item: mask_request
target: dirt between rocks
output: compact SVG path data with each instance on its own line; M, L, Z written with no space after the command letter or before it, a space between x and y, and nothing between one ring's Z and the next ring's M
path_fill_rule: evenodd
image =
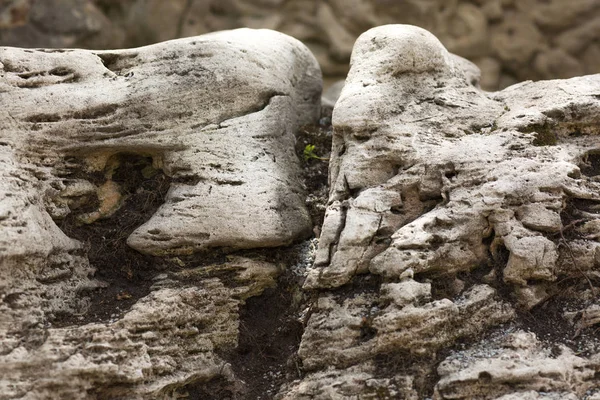
M304 329L299 317L313 295L302 291L305 267L311 263L306 259L308 241L288 248L238 251L237 255L261 258L287 267L278 279L278 287L266 290L262 295L248 299L240 311L239 347L219 355L231 364L238 382L232 382L221 376L206 382L190 383L176 392L185 399L272 399L282 384L301 378L304 373L300 359L296 355ZM80 222L78 217L97 208L99 203L96 198L58 222L61 229L69 236L86 244L90 263L96 269L95 278L107 283L105 287L80 295L92 297L91 309L83 316L58 315L52 324L57 327L115 320L136 302L150 292L154 277L161 272L183 268L169 259L144 255L128 247L125 240L134 230L148 220L164 201L172 179L156 169L149 177L147 172L152 163L151 158L133 154L119 154L118 167L112 174L112 180L119 185L126 200L120 209L112 216L87 225ZM574 289L572 281L556 284L556 295L529 311L519 311L517 320L508 325L533 332L551 349L559 350L556 343L564 343L579 354L587 355L600 348L597 332L593 327L580 330L564 318L565 307L569 308L569 291ZM307 203L316 235L320 232L328 197L328 151L331 147L332 130L330 117L323 117L318 125L301 127L297 133L296 151L301 163L302 178L307 192ZM390 377L402 372L422 377L415 385L423 396L431 396L437 379L436 367L453 349L444 349L436 354L434 359L420 359L404 354L392 354L375 357L378 375ZM379 289L381 278L368 275L356 278L351 284L332 292L342 297ZM501 254L496 259L490 258L490 264L458 277L469 287L480 282L495 266L500 271L508 254ZM226 262L226 254L219 249L211 252L185 257L185 265L195 267ZM438 283L446 281L433 279L433 298L453 297L451 288ZM496 288L500 296L513 303L510 290L501 283L501 277L497 277ZM568 213L583 206L573 202L562 215L564 224L572 222L577 216ZM102 174L72 177L89 180L98 185L106 179ZM306 147L314 144L313 157L306 155ZM590 166L596 170L597 159L591 156ZM469 340L456 342L455 349L465 345ZM572 310L582 309L583 304L572 304ZM587 288L583 281L576 286L582 291ZM369 337L373 332L364 331Z
M98 198L91 198L57 223L65 234L84 243L91 266L95 268L94 278L104 283L104 287L80 294L84 297L91 297L92 301L88 312L83 315L57 315L51 323L55 327L115 321L141 298L149 294L155 277L160 273L182 269L170 259L145 255L127 247L126 238L137 228L149 219L163 203L172 180L160 170L152 170L152 158L136 154L123 153L116 155L118 167L111 173L78 173L67 175L66 179L85 179L98 186L111 179L117 184L124 199L123 205L112 216L87 224L81 223L81 216L99 209ZM316 246L314 239L286 248L238 251L236 255L261 258L287 267L278 279L278 287L266 290L261 296L249 298L240 310L240 332L238 348L219 355L231 363L237 379L242 382L233 383L221 376L206 382L191 383L177 391L179 395L192 399L271 399L282 384L303 377L301 361L296 355L304 328L299 318L301 311L310 300L309 295L301 291L306 267L312 262L306 258ZM307 204L316 233L320 231L328 197L328 151L331 147L331 118L325 117L316 125L302 127L297 134L296 150L301 163L302 178L308 195ZM211 252L184 257L186 266L198 266L224 263L227 255L219 249ZM319 158L303 157L306 145L314 145Z
M305 126L300 128L296 134L296 144L295 148L297 156L301 160L302 174L302 178L307 194L306 205L311 216L316 237L318 237L324 217L327 204L329 187L328 182L328 161L332 144L332 132L331 117L325 116L315 125ZM314 146L314 150L311 151L309 146Z
M93 296L90 310L83 316L59 315L52 323L56 327L94 322L106 322L117 317L132 306L136 301L149 293L152 280L157 271L165 268L164 261L156 257L141 254L127 246L126 239L134 230L148 220L164 201L171 182L170 178L157 170L153 170L153 176L144 177L145 169L152 165L152 158L132 154L118 154L120 166L112 173L112 180L120 186L121 193L126 199L120 209L109 218L98 220L90 224L84 224L79 221L80 216L95 210L99 204L96 198L84 206L75 210L58 224L65 234L84 243L87 250L90 265L96 269L94 277L105 283L105 287L95 290L91 293L82 293L82 296ZM80 176L95 182L101 179L97 174L93 176Z
M262 295L248 299L245 306L240 311L240 328L238 348L223 357L230 361L237 377L242 380L245 386L243 396L238 398L262 400L272 399L282 384L302 377L303 371L301 361L296 355L304 329L303 325L299 320L299 306L306 301L303 297L297 278L289 269L280 276L276 288L266 290Z

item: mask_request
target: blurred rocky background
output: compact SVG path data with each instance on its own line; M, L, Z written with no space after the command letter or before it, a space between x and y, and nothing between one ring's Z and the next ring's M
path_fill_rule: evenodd
M482 87L488 90L497 90L523 80L564 78L600 72L600 0L167 0L0 0L0 45L24 47L69 47L107 49L136 47L175 38L198 35L213 31L243 27L275 29L302 40L316 56L324 73L326 84L345 77L353 44L358 35L374 26L393 23L413 24L425 28L435 34L450 51L474 61L482 70Z

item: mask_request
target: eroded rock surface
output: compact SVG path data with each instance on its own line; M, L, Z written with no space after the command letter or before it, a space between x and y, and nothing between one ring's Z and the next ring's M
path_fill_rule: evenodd
M435 399L472 399L477 398L520 399L556 398L566 399L591 398L598 393L598 359L597 355L589 359L577 356L569 347L561 346L550 349L542 345L536 338L535 334L516 331L496 334L469 349L458 351L446 358L438 367L438 372L441 378L436 386ZM491 396L485 397L488 392Z
M420 28L396 24L367 31L354 46L351 71L334 108L329 200L312 269L312 241L294 249L275 249L310 234L311 221L304 204L292 134L302 124L315 122L319 112L320 74L313 56L296 41L272 32L246 30L226 32L130 50L110 51L0 49L2 104L0 241L0 398L127 398L426 399L595 399L600 396L599 281L600 77L587 76L561 81L526 82L492 94L479 89L479 68L446 50L432 34ZM122 283L142 277L143 289L116 290L97 260L106 260ZM133 214L132 201L140 202L150 219L139 227ZM98 310L100 292L102 301L123 302L108 315ZM301 139L311 140L328 131L325 124ZM104 256L125 242L134 248Z
M0 369L2 377L0 381L1 399L30 398L34 399L55 398L87 399L94 398L169 398L186 392L186 384L206 385L215 380L222 380L222 393L242 393L244 389L235 376L230 364L215 353L229 351L237 347L239 332L239 308L248 297L260 295L264 289L274 286L280 270L277 265L237 257L226 264L209 266L158 276L149 295L141 299L124 315L104 323L92 323L55 328L50 325L33 324L23 331L4 333ZM235 288L215 276L215 272L225 273L234 271L227 277L236 282Z
M274 31L242 29L168 42L136 49L105 51L0 48L0 398L152 398L175 396L185 386L224 381L223 393L240 393L230 366L217 354L237 347L239 310L248 297L260 295L265 288L274 286L283 264L253 255L246 259L226 259L219 255L194 256L212 249L244 249L285 246L311 235L313 225L306 209L293 138L298 126L316 122L320 113L321 72L309 50L296 40ZM107 269L122 275L122 281L143 283L144 291L128 282L128 288L99 299L95 290L112 283L103 280ZM88 310L100 308L102 302L133 302L141 298L132 308L119 309L95 322ZM157 202L157 210L148 209L150 219L141 226L132 225L132 202ZM113 252L118 255L99 266L93 261ZM69 237L88 229L101 233L94 236ZM125 240L133 250L116 253ZM120 220L107 228L111 218ZM206 264L217 258L214 268Z
M348 78L333 112L334 137L330 163L330 196L314 267L304 286L319 291L298 352L308 371L354 368L352 374L369 373L364 361L401 360L411 376L412 388L420 395L439 399L490 399L527 390L579 396L600 384L597 346L594 329L600 271L599 246L594 228L599 220L598 154L600 147L600 76L587 76L561 81L524 82L493 94L480 91L478 71L472 64L449 53L434 36L421 28L403 25L388 25L365 32L355 44ZM498 365L493 368L517 368L498 378L496 372L478 374L462 366L451 373L443 368L434 369L442 354L461 340L471 344L507 323L533 332L545 341L532 351L533 361L523 368ZM304 387L328 387L330 378L324 376L320 386L313 373L290 390L295 394ZM547 361L537 351L559 346L562 350ZM378 378L390 378L401 371L397 366L374 375ZM316 398L333 398L321 390ZM577 317L568 325L565 317Z

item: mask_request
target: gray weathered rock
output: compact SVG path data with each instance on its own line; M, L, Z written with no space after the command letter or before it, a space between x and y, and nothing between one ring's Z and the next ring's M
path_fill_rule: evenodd
M559 214L565 212L568 199L596 200L597 182L584 169L583 158L594 157L599 88L596 77L522 84L488 96L471 85L474 78L466 76L437 40L424 31L404 26L388 26L369 31L358 41L353 58L353 67L334 112L334 148L331 164L331 185L330 202L317 262L326 267L315 270L308 283L309 287L335 287L345 284L357 273L369 271L391 278L398 277L409 267L417 273L433 271L452 273L471 270L483 264L503 245L510 253L504 281L524 284L527 279L554 280L553 265L558 256L556 245L551 239L563 229ZM543 95L553 101L536 102ZM595 220L595 214L587 212L589 221Z
M420 28L396 24L367 31L353 47L352 68L333 113L334 141L330 162L331 192L314 267L305 275L311 252L287 272L288 286L266 291L268 297L250 299L283 282L278 277L294 251L254 251L206 262L212 251L284 245L310 230L292 150L292 131L318 117L320 77L314 59L298 42L272 32L232 31L132 50L106 51L0 49L2 106L0 150L0 239L0 398L173 398L186 395L243 398L248 386L276 399L557 399L598 399L600 360L598 283L600 279L599 148L600 76L580 77L564 81L526 82L493 94L480 91L480 73L475 65L448 52L434 36ZM134 305L116 309L109 318L90 320L88 291L106 283L92 277L91 251L107 251L105 240L83 244L58 229L78 221L93 227L119 218L137 192L126 187L121 175L138 167L144 180L162 172L173 181L164 203L148 222L124 238L161 270ZM483 11L454 1L445 12L476 33L483 17L496 20L504 38L496 44L508 52L511 24L501 23L498 9L511 2L494 3ZM273 331L284 338L270 355L243 341L271 339ZM341 12L333 1L315 11L323 21ZM482 42L458 40L483 61ZM513 3L514 12L527 13L533 2ZM546 56L527 43L523 54ZM258 336L242 335L252 331L247 322L259 324ZM537 25L556 26L551 15ZM251 303L257 319L245 321ZM341 23L328 27L333 38ZM279 357L268 369L258 366ZM117 302L131 294L116 292ZM571 14L586 19L579 7ZM305 328L298 346L299 323ZM303 291L296 285L306 277ZM337 45L347 49L343 36Z
M129 398L133 399L170 398L185 384L191 382L202 383L220 377L232 386L236 387L236 380L230 365L215 354L215 351L227 351L236 347L238 338L239 308L244 298L259 294L267 287L275 285L273 278L278 272L276 266L239 258L228 264L214 267L223 271L230 269L237 271L240 285L233 291L217 278L207 278L194 285L187 284L198 272L190 270L180 274L171 274L169 279L156 280L152 293L141 299L124 315L106 323L92 323L55 328L48 324L35 324L20 332L3 333L0 361L0 399L22 398L37 399L57 398L90 399L100 394L102 398Z
M399 374L395 376L386 378L378 378L376 366L371 363L365 363L342 370L331 368L325 371L307 375L304 379L293 382L285 387L282 392L275 397L276 400L340 399L389 399L400 398L408 400L417 400L419 397L414 389L411 377Z
M513 399L579 399L584 393L597 388L597 379L594 375L599 366L599 358L589 360L576 355L567 347L551 350L538 341L534 334L519 331L497 336L466 350L456 352L444 360L437 369L441 378L436 386L434 399L464 399L495 398L504 400Z
M153 165L175 180L164 205L156 215L127 240L138 251L152 254L193 252L208 247L266 247L287 244L311 229L299 187L293 144L293 130L318 118L320 75L315 59L297 41L275 32L242 30L204 36L137 49L106 52L76 51L36 51L8 48L1 49L3 118L6 122L2 132L7 160L16 171L2 170L10 178L2 182L7 186L26 170L36 178L19 189L7 188L12 204L4 203L3 213L19 219L17 199L29 196L53 194L49 207L59 208L81 182L70 179L77 171L104 172L107 182L100 189L104 196L97 217L108 216L121 202L118 186L111 182L111 171L118 167L112 157L121 153L133 153L152 157ZM3 235L4 247L13 252L35 234L54 228L33 228L49 218L44 211L41 216L30 220L15 237ZM41 205L34 196L32 209ZM37 242L40 247L54 235Z
M522 359L507 361L493 353L451 371L440 367L435 399L488 399L519 395L545 398L575 397L598 385L598 347L588 329L598 324L596 308L600 267L598 232L599 215L598 156L600 125L600 76L587 76L561 81L525 82L496 93L480 91L478 71L472 64L449 53L433 35L418 27L391 24L365 32L354 46L349 75L333 113L334 138L330 162L330 197L314 267L309 273L304 288L319 290L298 353L311 375L287 390L300 394L305 387L326 388L334 381L344 382L344 372L369 374L366 359L380 365L375 378L392 377L399 368L381 369L381 365L408 364L412 387L420 396L431 395L430 378L438 350L454 346L460 337L475 345L492 330L507 322L511 328L525 326L540 335L548 335L548 348L561 347L561 356L547 354L544 346L531 345ZM563 303L569 305L571 325L561 327ZM518 311L533 312L535 323L523 319ZM333 364L337 375L317 377ZM325 392L315 389L316 398L331 398ZM575 355L566 345L587 353ZM370 394L365 387L359 396Z
M107 390L110 396L130 398L159 398L191 382L207 381L220 375L233 383L232 371L213 351L236 347L238 309L245 299L273 286L280 267L253 260L231 261L213 271L204 267L201 278L174 276L175 283L155 283L153 290L116 321L77 326L78 314L84 321L91 302L88 292L106 284L92 277L95 267L88 263L88 252L111 252L113 243L83 243L67 236L59 227L69 218L85 225L111 219L140 188L126 188L122 175L135 174L130 163L138 159L151 160L141 173L145 178L162 172L172 181L164 202L152 217L124 240L138 252L156 256L183 256L216 248L238 249L283 246L311 234L312 224L305 206L293 136L299 126L317 121L320 112L321 74L315 58L299 41L274 31L242 29L173 41L136 49L105 51L0 48L0 320L0 398L48 398L50 391L60 398L81 398ZM163 262L189 268L185 260L170 258ZM103 267L126 271L129 266L110 265ZM131 297L130 293L114 293L119 299ZM65 327L53 327L67 316Z
M321 369L331 366L343 368L376 356L401 352L417 356L430 354L454 342L457 338L477 334L492 326L509 321L513 316L513 311L509 306L497 300L495 291L486 285L476 286L464 294L464 298L453 302L447 299L432 301L430 285L409 280L394 284L383 284L379 291L346 298L333 296L321 296L313 308L313 313L307 325L298 354L302 358L304 366L310 370Z

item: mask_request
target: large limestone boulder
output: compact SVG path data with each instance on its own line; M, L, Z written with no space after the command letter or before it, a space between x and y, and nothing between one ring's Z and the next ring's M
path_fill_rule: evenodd
M466 61L449 54L435 38L424 30L407 26L386 26L366 32L355 46L352 69L333 113L334 140L330 171L330 203L323 228L316 268L307 284L311 287L338 287L347 283L356 275L368 272L398 280L405 272L455 274L479 267L501 251L508 252L508 265L499 272L505 283L523 286L530 280L553 282L562 271L556 265L561 254L554 240L564 228L562 218L568 212L594 220L594 213L566 209L577 200L595 201L597 190L594 166L597 129L598 77L590 76L563 81L526 82L497 93L485 93L478 88L478 77L474 68L465 69ZM596 254L594 246L586 251Z
M330 161L330 194L314 267L309 273L303 288L318 291L298 353L310 375L281 392L283 398L315 391L322 400L349 393L375 397L383 393L374 389L378 379L391 379L394 391L412 381L403 391L407 398L433 396L437 399L491 399L527 391L552 392L554 397L579 395L598 386L599 342L594 338L600 269L600 245L595 229L599 222L598 150L600 146L600 74L556 81L525 82L491 94L479 88L479 71L471 63L448 52L432 34L415 26L389 25L367 31L355 43L348 78L333 111L333 144ZM435 368L442 355L459 342L468 347L501 326L512 327L500 334L503 339L514 328L529 330L545 343L528 345L525 358L516 362L484 361ZM357 377L351 388L346 377ZM336 373L322 374L333 366Z
M162 170L175 181L161 210L128 239L131 246L144 253L189 252L208 247L263 247L287 244L308 230L309 224L299 188L293 143L293 129L318 117L319 68L310 53L297 42L283 35L268 31L241 30L149 46L141 49L101 52L71 50L49 51L2 48L2 92L5 151L14 155L15 168L25 169L21 164L29 164L44 185L37 192L58 191L53 201L56 205L78 171L105 172L109 181L110 170L117 168L111 158L121 153L133 153L151 157L154 168ZM44 230L25 227L18 237L18 241ZM19 192L11 194L11 203L26 195L23 187ZM109 212L111 204L101 204L103 214ZM15 177L2 181L8 186ZM34 241L41 247L45 241Z
M236 347L239 308L247 298L273 286L281 266L252 258L247 261L223 260L198 278L156 276L156 269L182 269L204 265L212 258L193 255L217 248L229 250L285 246L309 236L313 225L304 204L304 192L299 176L299 163L294 150L294 134L299 126L317 121L320 111L321 73L315 58L301 42L274 31L242 29L183 39L135 49L106 51L0 48L0 398L46 398L52 390L61 398L81 398L117 385L113 398L150 398L198 380L207 381L228 371L212 350ZM157 208L141 226L133 225L127 214L144 193L146 202L158 200ZM105 301L134 301L142 297L133 308L122 307L98 322L87 311ZM141 289L130 283L127 290L115 292L104 278L114 278L106 269L122 273L122 282L136 281L138 273L146 277ZM130 248L100 265L94 262L126 242ZM104 233L94 236L79 235L101 224ZM109 285L103 296L90 291ZM146 182L162 183L159 188L144 186ZM132 266L133 260L143 260L136 271Z

